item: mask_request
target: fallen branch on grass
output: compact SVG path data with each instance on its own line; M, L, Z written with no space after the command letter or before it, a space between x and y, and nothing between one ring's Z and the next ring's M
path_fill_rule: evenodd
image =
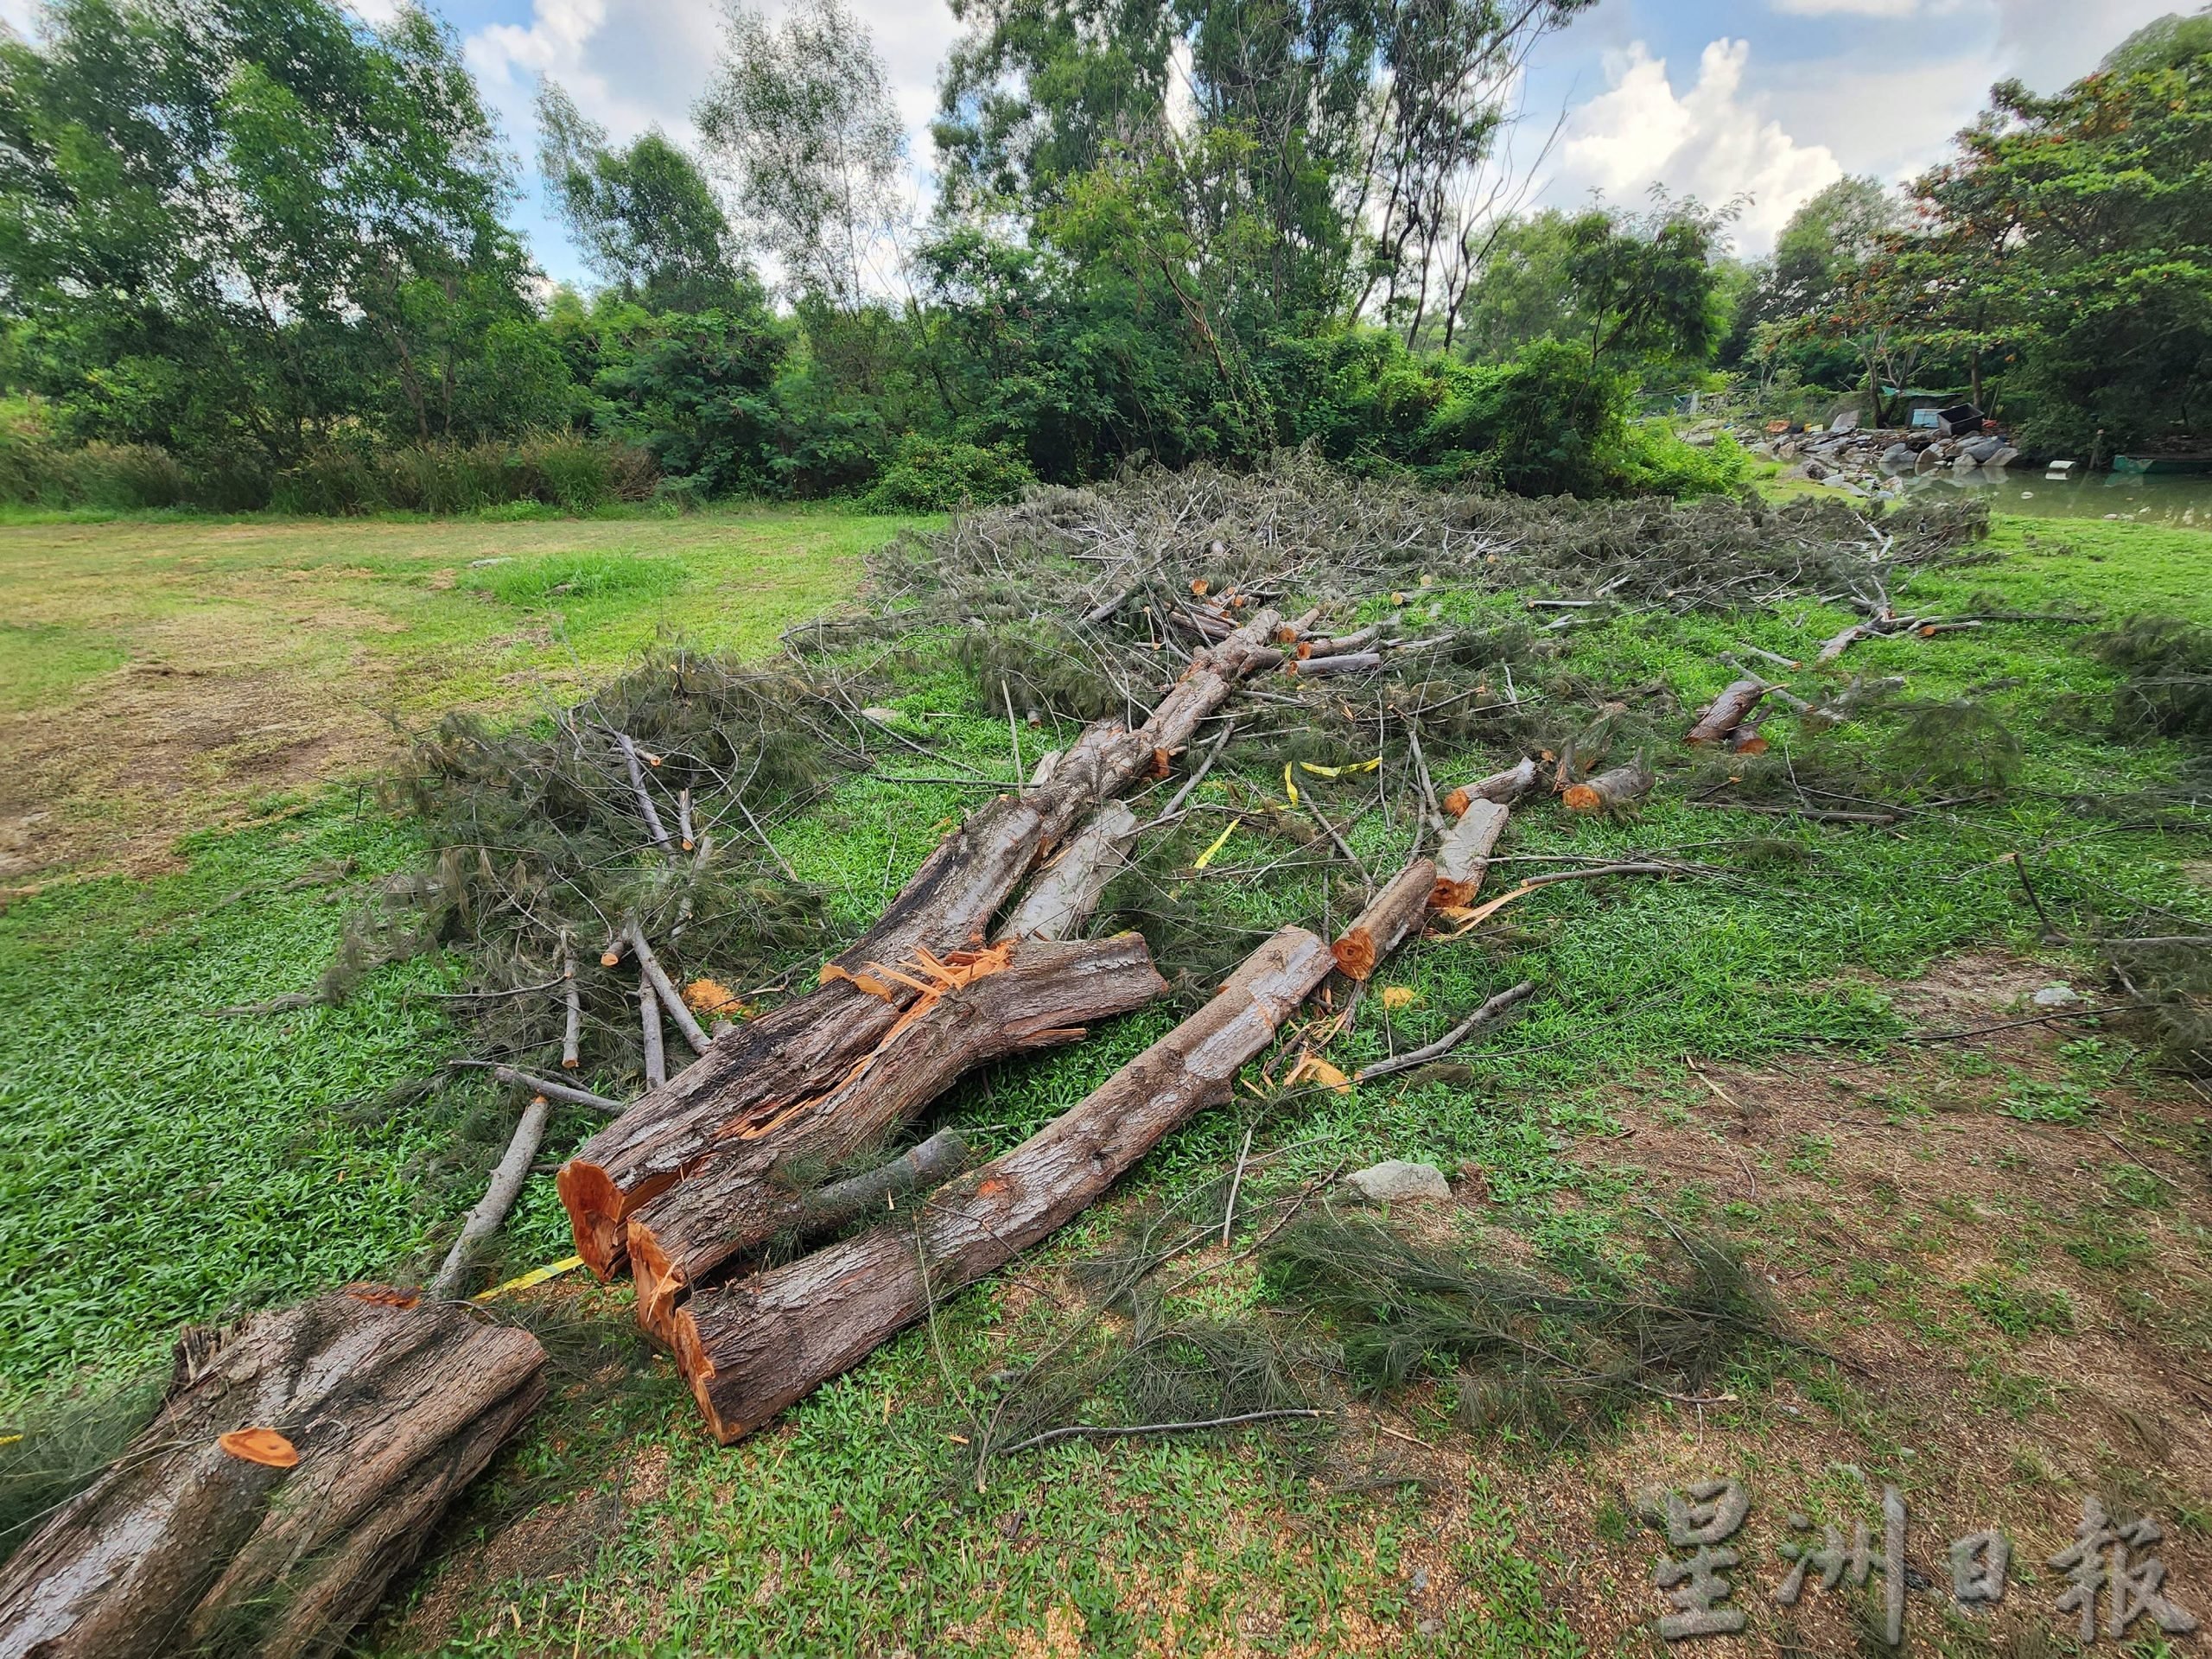
M539 1093L526 1104L504 1154L492 1173L485 1196L471 1211L437 1271L424 1292L433 1300L448 1300L458 1292L474 1252L504 1224L525 1184L551 1112L547 1096Z
M1245 1413L1205 1420L1122 1426L1071 1424L1044 1432L998 1450L995 1456L1005 1457L1074 1439L1099 1440L1210 1431L1286 1419L1317 1419L1335 1414L1324 1409L1286 1408Z
M1533 981L1524 981L1488 999L1440 1039L1423 1046L1365 1066L1354 1075L1354 1082L1368 1083L1446 1057L1480 1028L1489 1025L1535 993L1535 986Z

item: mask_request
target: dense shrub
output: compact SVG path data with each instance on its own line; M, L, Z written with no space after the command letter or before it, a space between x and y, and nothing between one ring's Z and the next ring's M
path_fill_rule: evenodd
M885 512L942 511L964 505L990 505L1015 499L1035 480L1025 461L1005 449L909 434L862 502L871 511Z

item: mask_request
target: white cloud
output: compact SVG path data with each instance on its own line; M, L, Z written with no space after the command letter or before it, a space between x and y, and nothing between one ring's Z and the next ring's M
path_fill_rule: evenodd
M1736 238L1745 252L1762 253L1796 206L1844 173L1834 154L1825 145L1800 143L1767 111L1765 99L1744 90L1749 42L1726 39L1711 41L1701 53L1696 83L1677 94L1663 59L1654 59L1641 41L1607 59L1608 88L1572 111L1561 149L1559 172L1547 193L1554 201L1589 188L1621 205L1631 205L1655 182L1713 205L1746 197Z
M1874 18L1901 18L1917 15L1928 9L1922 0L1773 0L1773 9L1780 13L1804 16L1820 16L1840 15Z

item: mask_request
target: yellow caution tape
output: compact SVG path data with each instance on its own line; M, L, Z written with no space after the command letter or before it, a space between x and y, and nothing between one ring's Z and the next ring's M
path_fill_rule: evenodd
M510 1293L531 1287L584 1265L581 1255L571 1255L556 1262L532 1270L479 1294L472 1300L480 1303L490 1301Z
M1378 756L1367 760L1339 766L1325 766L1307 762L1298 763L1304 771L1313 775L1332 779L1375 772L1379 768L1382 757Z
M1293 779L1294 764L1287 762L1284 766L1283 778L1285 791L1289 804L1294 806L1299 801L1299 794Z
M1192 867L1194 870L1205 868L1226 843L1241 822L1241 818L1232 818L1227 826L1209 847L1197 858Z

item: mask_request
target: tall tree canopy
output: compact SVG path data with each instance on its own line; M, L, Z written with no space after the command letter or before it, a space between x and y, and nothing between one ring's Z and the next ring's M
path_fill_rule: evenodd
M604 129L588 120L556 82L542 82L537 103L541 172L589 268L623 296L653 309L698 312L730 303L749 279L734 254L730 226L712 190L689 155L655 129L620 150L611 148Z
M486 406L482 355L494 322L526 320L522 251L500 220L511 186L500 149L449 34L413 6L379 29L323 0L60 0L46 13L40 43L0 41L0 296L23 326L22 370L83 435L157 442L227 465L276 467L301 455L335 419L367 410L416 435L463 433L512 414ZM507 356L544 356L542 344L514 338ZM518 384L512 359L493 378Z

